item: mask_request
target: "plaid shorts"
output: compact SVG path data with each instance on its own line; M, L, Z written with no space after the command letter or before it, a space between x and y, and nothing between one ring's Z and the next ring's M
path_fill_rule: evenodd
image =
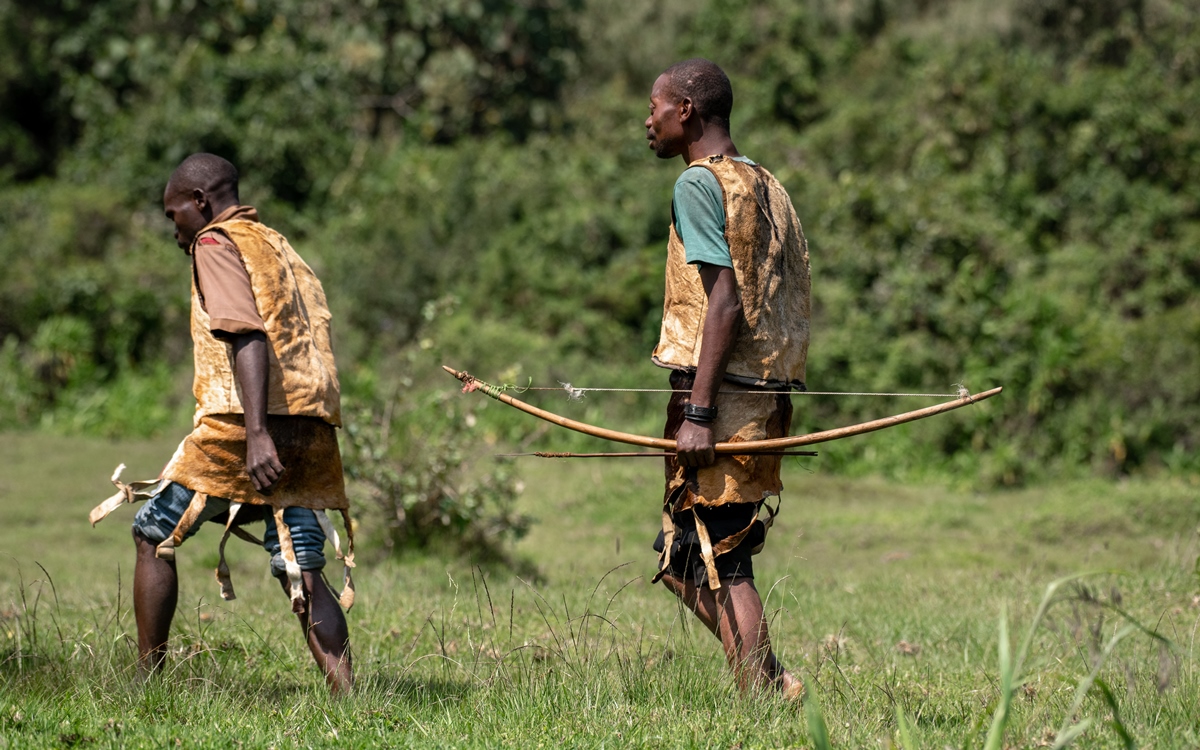
M173 482L168 482L137 511L132 524L134 530L153 543L158 544L171 535L191 502L194 491ZM284 510L284 520L289 529L298 563L302 570L321 570L326 562L323 550L326 537L313 511L305 508L289 507ZM271 556L270 564L272 575L278 578L286 578L286 570L274 518L268 515L263 536L263 547ZM229 510L230 502L220 498L209 497L203 511L183 538L188 539L197 532L201 524Z

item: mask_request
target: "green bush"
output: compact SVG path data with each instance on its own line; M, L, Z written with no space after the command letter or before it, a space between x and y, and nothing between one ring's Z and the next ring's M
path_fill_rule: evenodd
M386 386L408 376L419 395L446 389L441 360L493 380L661 386L663 378L646 360L657 336L670 188L682 164L656 162L640 137L647 89L657 72L677 58L698 53L725 65L735 84L734 136L742 151L770 168L790 190L811 245L815 304L808 381L817 390L937 391L1005 385L1005 394L988 405L907 428L904 439L857 441L827 452L822 464L836 471L881 471L908 477L947 471L1007 484L1064 472L1196 472L1198 312L1194 293L1200 278L1200 12L1180 0L1009 0L1002 3L710 1L695 11L679 3L529 0L332 7L306 0L181 5L112 0L84 6L1 7L0 153L12 156L0 183L0 391L2 424L150 431L177 417L186 400L187 278L157 207L163 181L177 158L195 149L215 149L239 161L245 198L288 237L326 282L342 368ZM827 428L904 410L909 402L813 398L798 402L796 430ZM595 398L569 406L575 417L655 431L662 404L652 395ZM480 409L480 428L502 441L525 441L538 429L522 417ZM167 404L136 419L120 418L135 400ZM540 439L570 445L581 438L554 434Z
M381 541L386 549L417 548L445 548L483 560L506 560L505 543L524 537L532 520L514 510L519 486L509 463L499 462L486 466L470 465L466 452L474 440L468 437L476 420L470 411L460 409L458 401L443 398L414 400L398 396L385 400L351 402L343 441L346 472L360 507L382 522Z

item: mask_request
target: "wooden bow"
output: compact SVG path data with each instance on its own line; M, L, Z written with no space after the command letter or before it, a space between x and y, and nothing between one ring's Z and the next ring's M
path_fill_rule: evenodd
M978 394L962 396L951 401L896 415L845 427L802 435L754 441L716 443L714 449L717 454L747 454L764 451L777 451L795 447L817 444L859 435L921 419L957 409L984 400L1000 393L1002 386ZM528 404L505 393L502 388L478 379L466 372L443 366L444 370L462 382L464 392L480 391L493 398L517 409L562 427L596 437L639 446L669 451L676 451L676 440L636 435L591 425L564 417Z

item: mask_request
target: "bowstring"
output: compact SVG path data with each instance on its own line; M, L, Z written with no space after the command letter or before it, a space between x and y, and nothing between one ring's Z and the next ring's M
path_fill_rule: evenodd
M559 381L561 387L533 386L531 376L526 385L522 386L512 383L491 384L475 379L480 386L497 394L511 391L520 394L530 391L564 391L569 400L576 401L583 399L590 392L659 393L690 393L691 389L586 387L575 387L569 382ZM815 396L860 397L915 397L938 398L964 398L972 395L963 383L953 383L954 393L891 392L818 391L766 390L740 390L734 391L720 390L717 394L734 395L772 395L777 396L781 394Z
M957 392L945 393L894 392L865 392L764 390L730 391L722 390L717 393L731 395L768 395L841 396L906 397L926 397L947 398L964 397L970 393L956 383ZM528 386L523 388L510 384L500 386L501 390L514 390L519 393L527 391L563 391L573 400L577 400L592 392L664 393L690 393L690 389L638 388L586 387L575 387L568 383L563 383L561 387L544 387Z

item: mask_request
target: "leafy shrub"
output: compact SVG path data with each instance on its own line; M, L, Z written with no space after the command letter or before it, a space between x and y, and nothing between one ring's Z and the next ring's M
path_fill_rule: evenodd
M466 453L476 442L470 432L476 421L470 412L460 412L454 400L439 398L412 403L399 396L387 401L362 402L350 408L343 440L345 468L353 490L361 494L383 525L382 542L387 549L439 547L483 559L507 560L505 543L523 537L532 520L514 510L520 487L510 464L502 461L486 467L470 465Z
M818 390L944 391L959 381L974 390L1003 383L1006 395L968 413L907 428L905 440L861 440L828 452L823 464L836 471L955 472L1007 484L1061 472L1196 471L1200 301L1200 12L1181 0L1035 0L809 3L710 0L694 13L684 3L592 2L379 3L340 7L303 0L185 4L111 0L91 6L0 7L0 81L0 154L14 154L0 184L0 394L3 425L49 422L65 429L103 429L106 391L170 400L187 379L186 274L168 264L167 228L155 204L173 160L196 148L223 150L240 162L245 197L315 266L330 296L339 358L365 370L419 352L413 397L444 387L434 353L489 378L655 386L646 358L657 335L670 187L682 164L655 163L638 135L648 86L655 73L680 56L701 54L727 66L736 90L734 140L787 185L809 238L814 267L814 321L808 380ZM812 400L797 409L797 430L832 427L900 410L868 399ZM645 427L658 419L652 395L573 405L589 418ZM480 423L499 440L526 440L529 424L481 408ZM167 419L172 406L136 423Z

